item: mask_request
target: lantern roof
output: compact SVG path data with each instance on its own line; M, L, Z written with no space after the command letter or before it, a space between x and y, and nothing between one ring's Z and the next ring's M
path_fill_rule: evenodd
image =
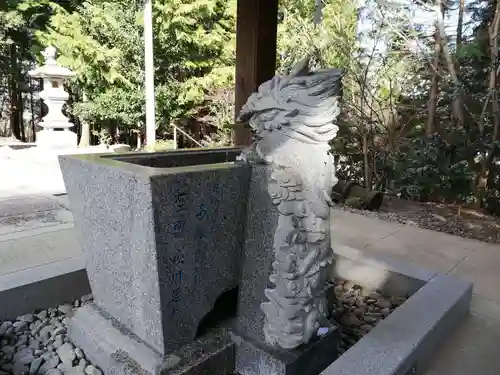
M33 70L28 73L31 77L36 78L67 78L72 77L76 75L76 73L67 68L58 65L56 59L56 49L52 46L48 46L42 54L46 60L44 65Z

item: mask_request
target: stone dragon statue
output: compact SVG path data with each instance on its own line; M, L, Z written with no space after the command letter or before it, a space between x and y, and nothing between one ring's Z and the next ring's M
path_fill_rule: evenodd
M338 128L334 123L339 113L339 102L342 90L341 80L343 72L339 69L309 70L309 60L305 59L288 74L276 77L262 84L256 93L251 95L239 114L238 122L248 122L254 133L254 144L242 153L239 159L246 162L267 164L271 170L268 192L279 213L277 226L274 237L274 247L275 259L270 277L272 286L265 290L266 301L260 305L266 317L264 332L266 343L289 350L309 342L316 334L319 328L327 324L327 312L325 288L328 271L327 265L332 263L334 255L330 243L330 193L336 182L333 156L329 154L329 143L336 135Z

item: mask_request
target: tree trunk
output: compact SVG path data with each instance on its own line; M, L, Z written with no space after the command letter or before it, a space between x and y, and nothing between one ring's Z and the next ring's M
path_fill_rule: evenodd
M461 69L459 59L456 55L454 67L456 73L455 76L456 97L452 105L452 111L454 114L455 120L458 122L457 125L460 129L464 127L465 123L464 118L464 113L462 93L461 84L460 86ZM459 5L459 10L457 26L456 37L456 48L458 52L462 44L463 24L464 10L465 4L465 0L460 0Z
M24 142L26 142L26 136L24 120L24 105L22 91L18 89L17 93L18 97L17 99L18 107L18 119L20 135L20 140Z
M84 120L81 120L81 134L80 141L78 147L82 148L89 147L90 145L90 126L88 122ZM87 98L84 92L83 97L83 103L87 102Z
M449 49L446 34L444 20L444 12L441 0L436 0L436 11L437 23L439 27L440 39L441 41L443 54L445 58L446 64L454 85L455 91L454 99L452 103L452 116L455 121L458 128L463 128L464 118L461 96L461 91L457 70Z
M31 112L30 133L29 141L34 143L35 139L35 130L36 132L35 123L35 107L34 98L33 87L31 78L29 79L30 93L30 108Z
M17 56L17 49L15 44L12 44L10 48L10 65L9 86L10 108L10 128L13 136L20 140L21 136L19 120L19 109L20 105L19 100L17 78L18 65Z
M457 26L456 35L456 42L457 50L459 49L462 43L463 25L464 10L465 4L465 0L460 0L459 6L459 10ZM458 58L456 62L457 67L457 71L459 71L458 65Z
M435 133L436 131L435 117L436 113L438 96L439 92L439 72L440 66L441 44L441 35L438 21L436 21L435 32L434 57L432 64L433 72L432 76L431 87L429 97L428 112L426 130L426 134L429 136ZM439 0L437 2L442 10L442 5Z
M368 130L365 126L365 130L363 134L363 145L362 143L363 151L364 173L365 187L367 191L371 191L372 187L372 177L370 172L369 159L368 135Z

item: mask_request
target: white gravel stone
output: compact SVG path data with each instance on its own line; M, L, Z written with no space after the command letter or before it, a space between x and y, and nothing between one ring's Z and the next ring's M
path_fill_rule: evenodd
M59 357L63 363L72 364L73 360L77 357L76 356L73 345L69 343L66 343L60 347L57 351L57 353Z
M30 367L29 372L30 375L36 374L41 366L43 361L43 358L39 357L41 358L37 358L31 363Z
M93 298L92 294L88 294L88 295L83 296L81 299L82 304L84 304L92 301L93 299Z
M12 323L9 321L4 321L0 326L0 336L3 336L10 327L11 327Z
M79 366L78 366L70 368L66 373L65 371L65 375L85 375L84 368L83 368Z
M51 325L45 325L40 331L40 338L45 341L46 340L52 335L52 333L55 329L55 327Z
M61 346L65 343L61 340L56 340L53 344L52 346L57 350L61 347L63 347Z
M90 375L102 375L102 371L95 367L96 366L90 365L85 368L85 374Z
M25 335L23 335L18 337L18 340L15 346L17 348L19 348L27 345L28 343L28 337Z
M48 316L48 312L47 310L43 310L37 314L38 319L43 320L47 318Z
M73 310L73 306L68 304L66 304L58 307L59 312L64 313L62 314L69 315Z
M45 372L45 375L63 375L63 372L60 370L56 368L52 369L48 370L50 371Z
M47 361L51 359L54 355L55 354L48 352L46 352L41 355L44 360ZM55 367L58 365L54 366Z
M40 349L40 345L41 345L39 340L33 339L32 338L29 342L29 347L35 350L36 350Z
M34 352L32 348L24 347L15 353L13 357L15 363L19 362L23 364L23 365L27 365L31 363L35 358L34 356Z
M4 354L10 357L12 357L13 356L15 352L15 348L12 346L3 346L1 350Z
M62 325L58 327L53 331L52 335L55 336L63 334L66 334L67 328Z
M24 314L26 315L22 315L16 319L19 321L30 323L32 323L34 321L34 317L33 314Z
M21 321L17 321L13 323L13 327L14 327L16 333L21 332L27 329L29 325L27 322Z
M43 358L45 359L45 361L40 368L39 373L43 374L52 369L55 369L58 365L60 361L59 356L53 353L47 353L47 358ZM42 358L44 357L43 355Z
M36 322L31 325L30 324L30 329L32 336L37 335L40 331L42 328L46 326L46 324L41 321L37 321L39 322Z
M29 372L29 367L24 364L20 362L15 362L12 370L12 374L15 375L23 375Z
M63 373L67 373L73 366L70 364L64 363L60 363L57 367L57 369L61 370Z
M74 349L75 351L76 356L78 359L82 359L84 358L84 354L82 350L80 348L76 348Z
M391 302L386 299L382 299L382 298L375 304L380 308L391 308L392 306Z

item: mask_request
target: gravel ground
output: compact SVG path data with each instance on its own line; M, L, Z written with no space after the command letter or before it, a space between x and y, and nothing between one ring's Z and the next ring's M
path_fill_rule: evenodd
M448 213L445 215L439 213L431 206L416 206L412 209L398 212L391 212L390 210L370 211L356 209L346 205L336 205L334 209L339 209L345 211L365 216L384 220L397 222L401 224L410 225L435 231L492 243L500 243L500 219L491 217L491 216L481 220L473 220L465 219L456 215Z
M47 375L102 375L101 371L87 360L83 351L72 344L66 335L68 318L71 317L75 308L92 301L92 296L88 295L77 301L73 305L63 305L56 308L41 311L35 314L30 313L19 316L14 322L8 321L0 323L0 375L32 375L36 374ZM349 281L341 280L335 280L330 286L329 291L334 302L330 307L332 312L331 317L340 327L341 337L339 348L341 354L352 346L375 326L378 322L386 317L398 306L404 302L406 298L384 296L378 293L365 290L361 287Z
M56 308L41 311L36 314L29 313L18 317L14 322L6 321L0 324L0 375L14 374L12 375L35 374L58 375L66 374L73 375L102 375L102 372L86 360L83 351L73 346L66 335L67 320L72 314L74 308L92 301L92 296L85 296L80 300L76 301L73 306L69 305L63 305Z
M350 281L342 280L335 280L332 284L329 293L333 293L335 302L331 307L331 317L340 328L341 340L339 347L340 354L345 352L365 335L399 306L405 302L408 298L387 296L363 288Z

